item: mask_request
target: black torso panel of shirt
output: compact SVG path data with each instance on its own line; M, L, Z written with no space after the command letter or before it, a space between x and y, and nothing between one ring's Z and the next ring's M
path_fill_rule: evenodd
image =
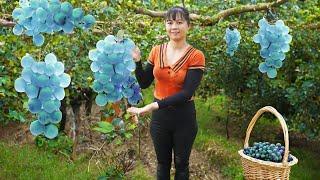
M144 69L140 60L139 62L136 62L136 66L135 75L139 84L142 89L145 89L149 87L153 81L154 80L153 69L154 66L152 64L148 63L147 64Z
M203 74L203 70L199 69L189 69L187 72L182 90L177 93L158 101L157 102L159 106L159 109L180 104L189 101L195 92L197 88L200 84ZM142 89L148 88L154 80L153 69L154 66L148 62L145 68L143 68L142 64L140 61L136 63L136 67L135 74L139 84Z

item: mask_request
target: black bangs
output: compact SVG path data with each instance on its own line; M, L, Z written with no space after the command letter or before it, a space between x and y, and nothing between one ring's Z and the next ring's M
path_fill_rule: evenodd
M188 10L182 7L177 6L175 7L174 7L168 10L165 17L166 20L175 20L178 18L176 17L180 17L184 20L187 21L188 26L190 23L190 19Z

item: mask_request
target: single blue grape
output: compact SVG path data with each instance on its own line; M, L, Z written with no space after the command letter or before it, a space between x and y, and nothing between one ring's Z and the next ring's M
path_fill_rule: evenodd
M62 119L62 112L59 110L55 111L49 115L52 116L50 118L50 122L55 124L59 123Z
M21 78L16 79L14 85L15 90L18 92L25 92L26 90L25 91L26 85L26 83L23 78L19 77Z
M99 93L103 92L103 89L104 85L96 80L93 82L92 88L94 91Z
M30 130L32 134L32 135L36 136L42 134L45 130L45 126L42 124L37 120L35 121L33 121L30 125Z
M33 43L37 46L42 46L42 45L44 42L44 36L41 34L37 34L33 36Z
M96 100L97 105L101 106L105 106L107 103L108 102L107 97L104 93L99 93L96 97L95 102Z
M61 87L55 87L53 91L54 95L55 98L59 100L63 100L65 96L65 92L63 88Z
M55 138L58 134L58 128L53 124L49 124L45 126L44 134L47 138L51 139Z
M31 113L37 113L41 111L42 105L41 101L39 99L35 98L31 99L29 99L28 104L28 108Z
M49 123L50 123L51 119L51 118L50 114L45 111L44 112L43 110L39 112L37 116L38 117L38 121L42 124L45 125Z
M41 89L39 95L39 97L38 97L42 102L47 101L51 99L52 99L53 95L53 91L52 88L48 87L44 87L42 88Z
M66 88L67 87L70 85L71 79L69 75L65 73L64 73L59 76L60 82L60 87Z

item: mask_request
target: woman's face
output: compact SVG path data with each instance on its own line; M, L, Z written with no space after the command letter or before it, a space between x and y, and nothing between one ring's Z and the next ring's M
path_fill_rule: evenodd
M189 25L188 25L187 21L182 18L178 13L175 19L176 20L170 19L166 19L166 23L165 21L167 35L169 36L170 40L176 41L180 41L181 40L186 39L187 33L189 29Z

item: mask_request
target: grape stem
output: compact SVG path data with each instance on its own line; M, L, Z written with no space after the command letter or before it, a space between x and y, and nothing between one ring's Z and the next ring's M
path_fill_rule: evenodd
M42 87L39 87L38 96L37 94L37 99L38 99L40 94L41 88Z

